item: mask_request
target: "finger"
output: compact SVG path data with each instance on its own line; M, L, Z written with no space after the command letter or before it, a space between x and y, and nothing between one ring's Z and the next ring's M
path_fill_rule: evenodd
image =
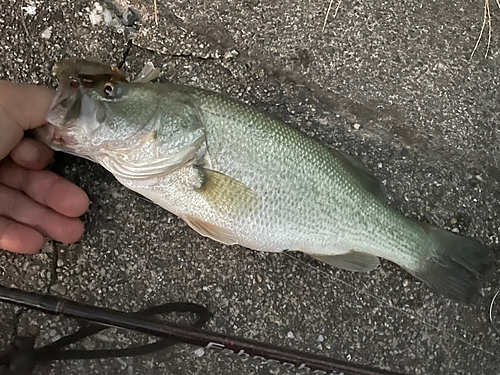
M75 185L54 173L46 170L28 170L17 165L8 158L4 160L0 163L0 183L14 189L25 192L32 199L41 204L49 207L63 215L71 217L78 217L82 215L87 211L89 204L89 200L85 192Z
M0 217L0 249L8 250L8 251L20 253L34 253L43 247L44 243L44 239L42 235L34 229L5 218Z
M38 86L17 84L0 80L0 133L3 137L0 137L0 159L3 159L22 138L25 130L35 128L45 123L45 115L49 108L54 95L52 90Z
M46 167L52 159L54 154L53 150L41 142L27 138L23 138L12 151L10 155L14 162L25 168L32 169L42 169Z
M77 241L82 235L84 230L82 222L75 218L68 218L34 201L27 196L17 190L12 189L4 185L0 185L0 202L3 202L0 206L0 216L14 220L19 223L24 224L53 239L62 242L69 243Z

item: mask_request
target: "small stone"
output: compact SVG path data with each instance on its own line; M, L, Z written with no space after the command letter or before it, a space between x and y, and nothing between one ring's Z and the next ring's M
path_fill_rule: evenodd
M359 130L361 127L361 125L357 123L353 124L353 128L356 130Z
M50 38L52 34L53 27L51 26L49 26L42 32L41 37L44 39L50 39Z
M37 9L38 8L34 5L27 5L29 6L24 6L20 8L26 12L26 14L31 15L31 16L36 15Z
M64 261L62 259L58 259L57 262L57 267L62 267L64 265Z
M82 346L87 350L94 350L96 346L95 342L93 342L87 339L82 342Z
M317 342L323 342L324 340L324 336L320 334L317 339Z
M262 282L262 278L258 273L256 276L258 282L261 283Z
M450 231L454 233L459 233L459 229L458 228L454 228Z
M238 55L239 54L238 51L237 51L233 49L234 50L229 51L225 53L223 59L226 60L230 59Z
M202 357L205 353L204 349L202 348L198 348L200 349L195 350L194 354L198 357Z
M41 251L42 253L49 254L53 253L53 243L51 241L47 241L43 247Z
M28 328L28 332L29 336L34 337L38 336L40 332L40 328L36 325L30 325Z
M287 334L287 336L289 339L293 339L295 337L293 333L294 332L289 331Z
M68 292L67 291L66 287L59 282L55 282L50 288L50 291L57 294L62 295L64 295Z
M84 26L79 26L77 29L77 34L81 36L89 34L91 31L92 30L88 27Z
M456 218L452 218L450 221L451 225L453 225L457 224L457 219Z

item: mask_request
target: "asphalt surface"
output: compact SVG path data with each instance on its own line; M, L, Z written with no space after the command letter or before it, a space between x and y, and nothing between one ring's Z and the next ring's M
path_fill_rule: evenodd
M482 24L482 1L430 1L417 2L344 0L336 18L330 18L325 31L321 31L328 1L216 1L158 0L158 27L155 23L153 1L123 0L116 2L6 0L0 3L0 79L54 86L50 71L54 62L67 57L96 57L117 64L125 59L124 70L133 75L149 60L162 69L164 79L228 93L280 118L324 144L335 147L361 159L385 185L391 206L409 216L474 238L496 250L500 227L500 153L499 108L500 29L493 30L490 56L483 58L487 45L483 42L473 60L469 59ZM499 374L500 307L495 305L489 321L489 306L500 284L496 266L488 277L480 299L470 306L459 305L440 296L396 266L383 260L381 268L366 275L336 270L300 254L265 254L238 247L224 246L196 234L179 219L121 186L102 168L87 161L59 154L51 168L85 189L93 204L83 219L87 228L83 240L73 245L51 243L37 256L0 253L0 283L30 291L45 292L96 305L131 311L171 301L189 301L206 305L214 314L208 329L410 374ZM173 349L141 357L101 360L52 362L36 369L38 374L306 374L300 371L182 345ZM37 345L45 344L79 327L76 321L0 304L0 348L6 348L15 335L38 334ZM123 347L149 338L111 329L81 343L85 349ZM499 25L499 11L492 6L493 26Z

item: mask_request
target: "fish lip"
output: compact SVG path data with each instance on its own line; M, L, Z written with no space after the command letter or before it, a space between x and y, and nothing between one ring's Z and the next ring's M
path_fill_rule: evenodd
M51 139L50 137L50 142L57 145L65 147L74 147L78 145L78 142L76 138L67 132L74 126L64 128L60 128L56 126L51 125L53 129Z
M62 128L56 125L48 123L41 127L36 130L36 136L39 140L53 148L62 149L72 149L79 145L77 139L72 135L67 132L75 126L66 127Z

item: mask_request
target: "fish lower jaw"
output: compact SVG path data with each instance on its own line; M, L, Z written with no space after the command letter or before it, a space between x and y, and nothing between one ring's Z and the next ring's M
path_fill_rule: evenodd
M57 126L50 124L46 124L43 128L39 133L41 140L45 143L54 148L73 148L78 145L77 139L72 135L68 133L69 128L61 128ZM43 134L40 133L43 132Z
M59 131L58 132L56 128L56 131L52 137L51 142L52 143L60 146L65 147L77 146L78 144L77 140L72 136L64 132Z

